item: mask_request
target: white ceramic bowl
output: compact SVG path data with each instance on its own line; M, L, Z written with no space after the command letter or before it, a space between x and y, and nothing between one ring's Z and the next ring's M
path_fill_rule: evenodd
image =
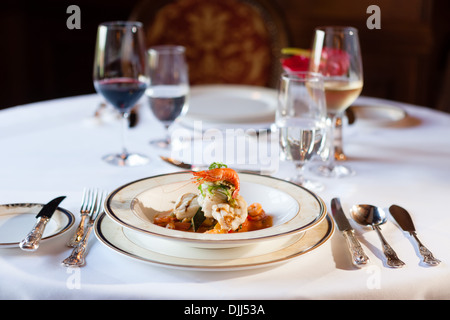
M141 232L145 235L178 241L191 246L205 248L225 248L248 244L258 241L272 240L285 236L291 236L305 231L317 225L325 218L327 213L325 204L318 196L306 189L286 181L271 177L244 173L239 174L241 183L240 193L249 205L255 202L259 202L267 213L273 217L273 226L265 229L240 233L216 234L197 233L168 229L156 225L152 222L156 214L172 209L176 200L181 194L197 191L197 186L192 183L192 173L180 172L151 177L135 181L118 188L109 195L105 202L105 212L112 220L126 228Z

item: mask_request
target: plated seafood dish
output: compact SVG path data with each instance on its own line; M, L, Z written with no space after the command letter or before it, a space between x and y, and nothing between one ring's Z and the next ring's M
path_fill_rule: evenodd
M159 214L154 219L154 224L166 228L185 231L201 233L225 233L244 232L263 229L272 226L272 217L265 212L259 203L254 203L249 206L243 197L239 194L240 188L240 184L239 177L236 171L220 163L213 163L208 170L193 173L192 183L198 184L198 193L183 193L175 203L173 210Z
M107 216L126 230L138 231L141 235L163 240L175 241L183 245L199 248L231 248L254 243L269 242L288 239L292 236L296 236L320 224L327 216L326 206L318 196L306 189L285 180L257 174L245 173L235 174L228 170L220 170L222 174L221 178L215 178L213 169L227 169L220 166L214 167L197 174L187 171L158 175L136 180L119 187L108 195L104 205ZM234 230L231 222L240 219L244 220L245 213L230 210L230 227L224 229L219 222L227 222L228 217L225 210L218 210L226 204L233 208L233 198L237 202L237 195L241 195L246 203L247 215L244 222ZM224 194L221 202L211 206L211 218L207 218L204 210L206 198L212 199L219 189ZM182 203L186 203L186 211L197 202L202 209L204 218L201 213L197 216L194 208L184 217L177 218L175 211ZM239 179L232 180L224 177L230 173ZM214 219L213 212L216 216L220 213L223 219ZM196 218L205 219L201 224L197 223ZM194 194L191 200L184 194ZM228 188L218 187L227 184Z

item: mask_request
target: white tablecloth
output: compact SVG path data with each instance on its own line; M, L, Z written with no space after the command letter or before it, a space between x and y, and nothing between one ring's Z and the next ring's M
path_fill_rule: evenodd
M59 264L72 251L64 245L70 234L43 243L37 252L31 253L15 249L0 249L0 299L277 299L450 299L450 249L448 251L450 218L447 202L450 188L450 115L415 106L389 102L406 110L409 117L401 126L376 127L357 125L345 128L345 150L350 159L347 163L358 172L355 176L343 179L321 179L326 188L317 194L329 205L332 197L340 197L348 216L350 205L358 203L370 203L386 208L395 203L409 209L417 228L419 239L443 262L435 268L421 265L414 241L390 219L382 228L384 234L406 265L403 269L390 269L385 266L380 244L375 232L352 223L372 263L364 269L356 269L352 266L343 236L337 230L330 241L312 252L277 266L244 271L204 272L167 269L127 258L112 251L92 237L86 266L80 269L65 268ZM128 149L148 154L153 159L149 165L131 168L115 167L102 162L101 157L107 153L120 150L120 127L117 121L94 122L92 116L101 99L97 94L42 102L7 109L0 112L0 203L45 202L59 195L68 196L61 205L78 216L83 187L91 186L112 190L126 183L149 176L179 170L158 159L159 151L150 147L148 141L161 135L163 127L151 116L147 106L142 107L139 124L128 132ZM289 168L282 163L277 175L282 176Z

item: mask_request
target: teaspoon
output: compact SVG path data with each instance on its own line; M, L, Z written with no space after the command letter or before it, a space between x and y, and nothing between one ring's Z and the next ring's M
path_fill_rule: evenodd
M383 248L383 252L387 259L386 263L390 267L394 268L398 268L402 267L406 264L398 258L395 252L385 239L382 234L379 225L384 224L387 219L385 212L380 208L375 206L369 205L354 205L351 209L351 214L354 220L361 225L370 226L376 231L381 241Z

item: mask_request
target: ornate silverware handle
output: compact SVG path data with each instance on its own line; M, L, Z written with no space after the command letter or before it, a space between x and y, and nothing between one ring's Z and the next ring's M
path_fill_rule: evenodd
M75 233L69 241L68 240L67 246L72 247L76 247L83 237L84 233L84 229L85 223L87 216L87 214L83 214L82 216L81 214L81 219L80 223L77 228Z
M398 268L402 267L406 264L405 263L399 259L396 253L393 249L387 242L383 236L379 227L380 226L374 226L374 228L377 232L379 236L382 243L384 255L386 256L387 260L387 265L390 267L394 268Z
M434 266L439 265L441 261L438 259L434 258L434 257L430 250L427 249L421 242L418 238L415 232L410 232L410 233L416 241L419 247L419 251L423 258L423 262L427 264L427 265Z
M356 238L352 229L347 231L344 231L343 234L347 242L349 250L351 254L352 258L352 262L355 266L359 267L363 267L364 266L369 262L369 258L368 257L365 253L359 242Z
M46 225L50 219L51 218L45 217L40 217L37 221L35 225L28 235L21 241L19 245L22 250L29 251L34 251L38 249L44 230Z
M86 229L85 234L81 241L76 245L72 252L70 256L64 260L63 260L62 264L67 267L81 267L85 265L86 263L85 257L87 252L87 247L88 241L92 228L93 224L88 224L87 228Z

